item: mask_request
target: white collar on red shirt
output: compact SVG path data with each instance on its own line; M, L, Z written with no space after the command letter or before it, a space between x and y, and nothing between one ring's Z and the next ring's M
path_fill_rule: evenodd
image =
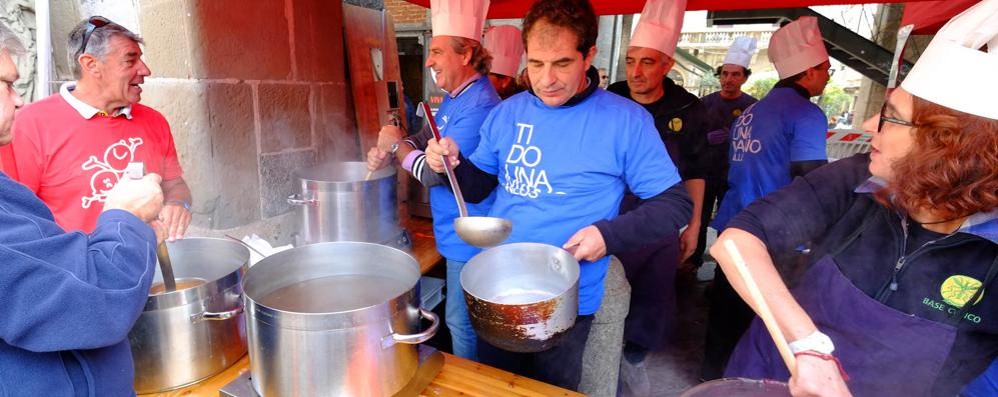
M102 111L82 101L71 94L71 93L76 87L76 82L68 82L61 85L60 90L60 94L65 101L71 106L84 118L89 120ZM119 108L114 111L113 117L123 116L130 120L132 119L131 111L133 111L131 105Z

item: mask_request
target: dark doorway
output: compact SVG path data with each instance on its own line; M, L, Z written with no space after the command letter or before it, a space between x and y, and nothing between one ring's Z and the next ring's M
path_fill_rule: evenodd
M398 37L397 39L399 62L404 94L415 104L420 102L424 99L423 97L424 50L417 37Z

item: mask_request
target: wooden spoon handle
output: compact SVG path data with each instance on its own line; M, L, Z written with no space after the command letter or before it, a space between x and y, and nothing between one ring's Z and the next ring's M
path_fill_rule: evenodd
M741 254L733 240L727 239L723 241L725 248L731 257L755 305L758 310L758 314L764 323L792 377L796 375L796 360L790 349L785 337L778 325L772 313L752 275L749 271Z

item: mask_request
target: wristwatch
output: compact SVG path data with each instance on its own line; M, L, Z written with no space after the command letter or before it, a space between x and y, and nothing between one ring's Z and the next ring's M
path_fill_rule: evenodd
M399 144L400 143L396 142L390 145L390 153L393 155L395 155L399 148Z
M834 345L829 337L819 331L814 332L793 342L789 343L789 347L792 353L796 354L803 351L813 351L824 354L831 354L834 350Z

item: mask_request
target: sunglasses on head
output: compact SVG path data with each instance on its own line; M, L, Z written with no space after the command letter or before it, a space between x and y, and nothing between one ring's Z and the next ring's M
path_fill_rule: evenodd
M82 55L85 51L87 47L88 42L92 34L95 30L105 26L111 23L111 21L103 17L99 16L94 16L88 19L87 27L84 33L82 43L79 52Z

